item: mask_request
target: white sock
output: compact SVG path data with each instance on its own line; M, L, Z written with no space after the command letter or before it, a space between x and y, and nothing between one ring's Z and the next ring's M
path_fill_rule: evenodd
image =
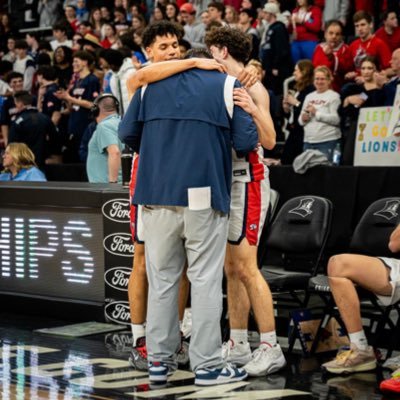
M360 330L362 331L351 333L349 333L349 338L351 343L355 344L360 350L366 350L368 346L368 344L366 336L364 330Z
M230 338L233 342L235 344L244 344L248 343L248 330L246 329L231 329L230 334Z
M260 342L269 344L271 347L275 346L277 343L277 339L276 332L275 330L273 331L262 333L260 333Z
M180 320L179 323L179 329L181 333L182 331L182 329L183 321Z
M131 328L133 339L133 346L136 346L137 341L140 337L144 337L145 335L145 328L144 324L132 324L131 322Z

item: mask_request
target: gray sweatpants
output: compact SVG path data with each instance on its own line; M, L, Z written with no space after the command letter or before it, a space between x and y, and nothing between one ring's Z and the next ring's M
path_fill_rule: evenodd
M149 360L170 363L172 367L176 367L175 354L180 347L180 337L178 313L178 300L179 284L186 259L188 260L188 277L191 283L192 333L189 351L191 366L194 371L199 368L222 367L221 348L220 320L222 309L222 281L228 225L228 216L212 209L193 211L186 207L175 207L153 206L143 208L142 214L145 243L146 267L149 285L146 337Z

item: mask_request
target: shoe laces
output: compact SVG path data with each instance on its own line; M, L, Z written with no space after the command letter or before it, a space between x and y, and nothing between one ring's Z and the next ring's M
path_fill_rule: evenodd
M264 355L265 354L270 355L271 353L270 351L273 347L265 343L261 343L259 347L253 352L253 360L255 361L259 361Z
M223 343L222 346L222 351L223 357L229 357L230 353L231 353L231 349L234 347L234 343L232 339L227 340L229 341Z
M338 353L336 357L336 361L346 361L351 355L353 351L354 350L350 349Z

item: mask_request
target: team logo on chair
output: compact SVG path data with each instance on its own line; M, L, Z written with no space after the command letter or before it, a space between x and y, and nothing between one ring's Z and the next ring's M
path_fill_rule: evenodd
M388 220L390 220L397 217L399 214L398 215L398 210L400 205L400 201L398 200L389 200L391 201L387 201L383 209L378 211L373 214L376 216L380 216Z
M313 213L312 208L312 206L315 200L312 198L302 198L298 206L288 212L290 214L295 214L299 215L304 218Z

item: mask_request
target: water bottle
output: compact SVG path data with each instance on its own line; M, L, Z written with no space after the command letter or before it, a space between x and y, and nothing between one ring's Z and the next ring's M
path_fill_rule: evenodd
M337 143L337 144L333 152L333 165L338 166L340 165L341 159L341 148L340 143Z

